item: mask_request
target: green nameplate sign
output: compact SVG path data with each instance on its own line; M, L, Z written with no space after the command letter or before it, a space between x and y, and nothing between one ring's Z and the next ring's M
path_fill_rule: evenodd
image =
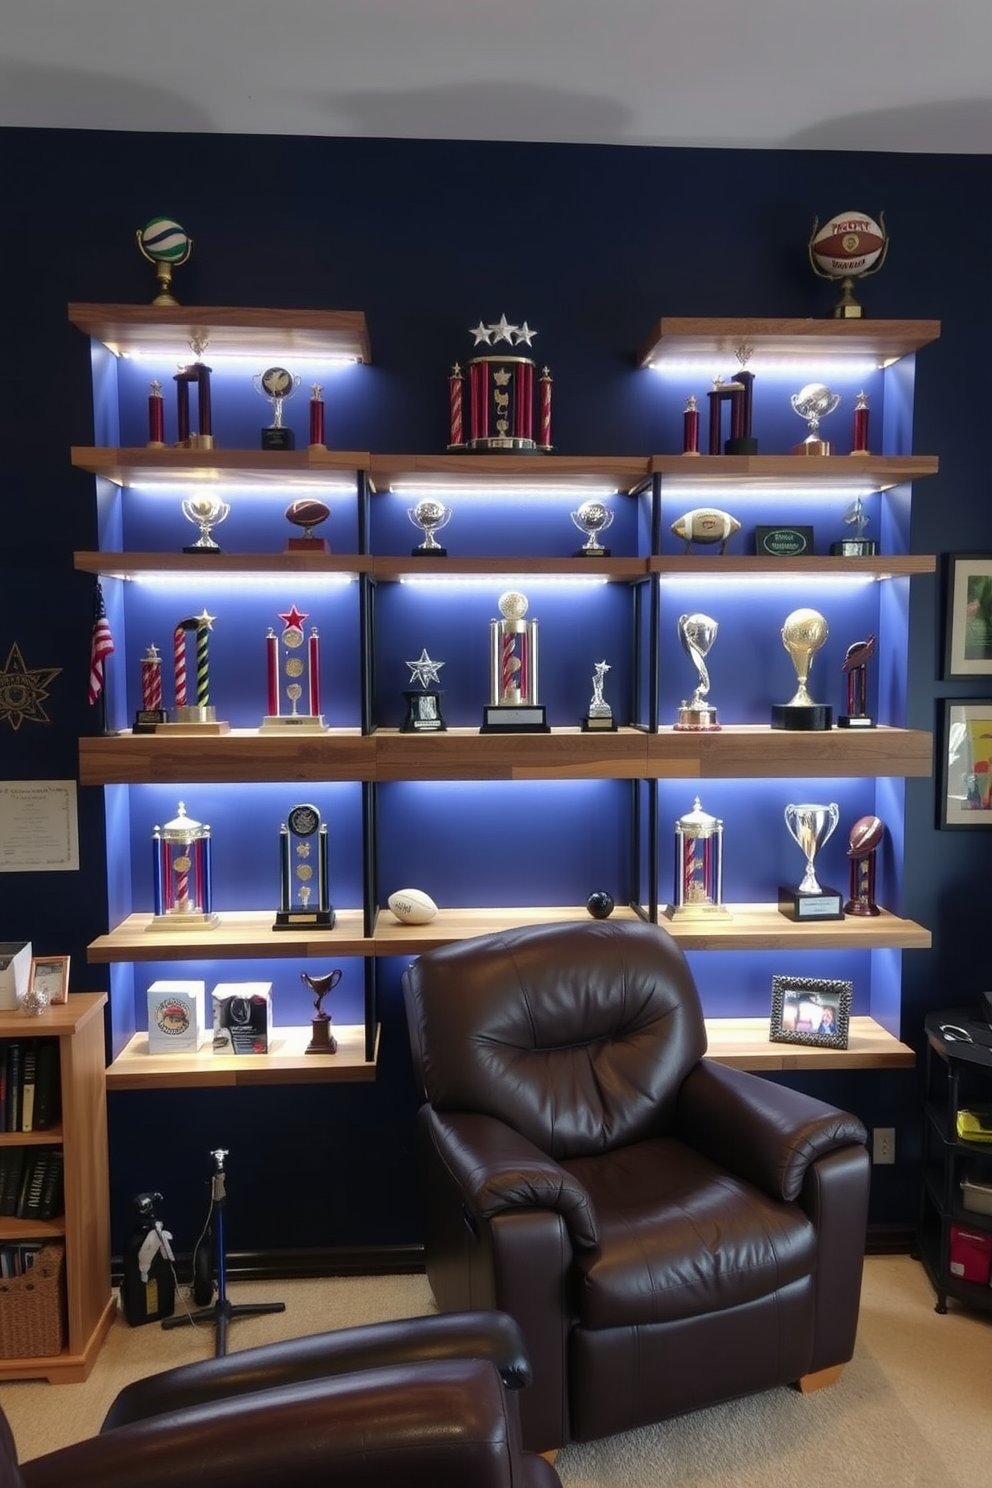
M755 546L757 555L780 557L789 557L812 554L814 549L813 527L809 526L757 526L755 530Z

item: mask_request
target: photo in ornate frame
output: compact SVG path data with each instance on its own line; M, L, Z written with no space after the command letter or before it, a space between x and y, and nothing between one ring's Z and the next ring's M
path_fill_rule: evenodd
M947 554L947 569L944 679L967 679L978 676L992 677L992 554Z
M992 699L943 699L942 760L938 821L940 829L971 829L992 827Z
M804 977L773 976L770 1041L840 1049L847 1049L853 987L850 981L820 979ZM833 1027L824 1027L828 1019Z

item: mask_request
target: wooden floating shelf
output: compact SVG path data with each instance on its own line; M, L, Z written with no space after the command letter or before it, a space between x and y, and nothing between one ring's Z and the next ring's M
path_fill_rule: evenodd
M618 557L590 559L567 556L554 558L511 556L504 557L468 557L429 559L377 556L372 561L373 575L380 580L387 581L435 579L440 582L474 576L517 576L539 578L598 579L620 582L646 578L649 561L642 557Z
M506 487L539 492L551 487L561 487L564 491L609 487L618 493L629 493L643 485L649 474L648 457L547 455L535 452L531 454L451 454L371 455L370 480L374 492L390 490L409 482L434 489L462 489L479 485Z
M368 467L370 457L367 452L312 450L263 452L251 449L223 449L201 450L178 448L151 449L144 447L92 447L74 446L71 450L71 462L74 467L124 487L145 483L167 483L222 482L280 488L327 485L334 477L352 476Z
M708 1043L707 1057L716 1062L759 1073L794 1070L798 1071L873 1068L909 1068L915 1066L916 1056L912 1048L898 1040L871 1017L857 1016L850 1019L847 1050L774 1042L768 1038L769 1019L733 1018L706 1019Z
M661 317L637 353L639 366L715 356L734 357L741 344L751 347L754 369L760 370L760 358L801 360L842 357L873 359L880 367L916 352L940 337L940 322L932 320L874 320L867 318L848 320L792 318Z
M799 950L896 948L901 949L929 949L932 943L931 931L910 920L904 920L884 910L876 917L847 916L842 920L799 923L789 919L772 904L729 904L727 915L705 920L677 920L666 908L659 911L659 922L686 951L725 950Z
M746 492L748 487L760 486L766 494L774 494L773 485L780 485L789 497L800 488L837 490L849 487L862 492L868 484L874 489L883 490L936 474L939 467L938 457L928 455L888 457L876 455L832 455L817 457L787 454L752 455L748 456L714 455L686 456L677 454L654 456L650 462L651 471L680 485L712 485L726 483Z
M747 576L796 575L876 578L880 580L936 572L936 555L881 555L846 558L829 555L803 555L785 558L762 555L723 555L679 554L655 556L647 560L648 572L671 576L700 575L711 581Z
M75 552L73 565L77 571L120 578L157 574L201 579L221 574L281 573L296 574L332 574L352 577L373 571L373 560L368 556L307 553L266 554L262 553L234 554L225 552L202 556L171 552L140 553L132 552L97 552Z
M513 928L562 923L590 923L590 917L584 906L536 906L458 909L444 909L430 922L422 926L397 923L389 911L379 910L374 930L374 951L377 956L418 956L429 949L473 937L505 931ZM611 918L632 920L638 917L629 906L617 905Z
M80 784L87 785L188 782L193 783L331 781L367 781L375 778L375 746L373 736L362 736L358 730L330 730L322 734L261 733L258 729L233 729L224 735L138 734L127 731L107 736L84 737L79 740Z
M334 928L321 931L311 927L274 931L275 905L271 911L219 911L219 924L210 930L152 930L150 913L134 913L125 918L116 928L92 941L86 950L89 963L184 961L191 959L219 960L264 958L281 959L314 959L328 955L371 955L373 942L363 934L363 916L361 910L337 910Z
M161 354L171 360L188 361L192 355L189 343L194 334L207 336L207 351L215 355L239 355L317 357L350 357L359 362L371 362L371 349L364 312L347 310L280 309L247 307L183 306L71 303L68 307L68 320L85 334L102 342L116 355Z
M108 1091L159 1088L221 1087L286 1084L367 1083L375 1080L378 1051L378 1032L374 1059L365 1060L365 1029L360 1025L331 1025L339 1046L334 1055L308 1055L304 1052L312 1034L310 1027L273 1029L270 1035L270 1052L264 1055L214 1055L209 1043L194 1054L149 1054L147 1033L136 1033L106 1071Z
M760 725L727 725L714 733L680 731L669 726L647 737L648 776L662 778L734 778L862 776L873 777L929 777L932 772L932 736L928 731L883 727L863 730L834 728L826 731L800 731L778 730Z

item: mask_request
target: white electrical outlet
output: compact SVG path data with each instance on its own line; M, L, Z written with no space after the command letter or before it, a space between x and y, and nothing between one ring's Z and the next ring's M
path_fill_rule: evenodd
M873 1129L873 1153L872 1160L874 1164L895 1164L895 1129L890 1127L878 1127Z

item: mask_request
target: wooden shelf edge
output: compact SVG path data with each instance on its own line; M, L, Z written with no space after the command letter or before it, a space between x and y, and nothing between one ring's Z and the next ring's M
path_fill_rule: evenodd
M775 904L733 904L726 905L728 914L707 919L675 919L667 906L659 910L658 921L685 950L808 949L929 949L932 944L931 932L914 921L902 918L884 909L875 917L846 916L841 920L825 920L800 923L791 920L780 912Z
M850 1019L848 1048L844 1050L770 1041L769 1020L760 1018L742 1019L726 1018L706 1019L708 1043L707 1057L718 1063L759 1073L775 1071L796 1070L879 1068L913 1068L917 1062L914 1050L893 1036L871 1017L859 1016Z
M370 1083L375 1081L379 1049L379 1028L372 1061L364 1058L365 1032L363 1025L332 1025L340 1047L335 1055L307 1056L304 1051L310 1036L309 1028L276 1028L271 1032L275 1050L267 1055L215 1056L208 1044L196 1054L149 1054L147 1033L136 1033L107 1069L107 1091L188 1088L206 1088L282 1084Z
M868 318L849 320L773 317L658 317L637 353L638 365L645 366L670 354L675 357L716 352L732 354L743 341L750 345L756 355L762 352L779 356L831 355L874 356L885 362L912 354L938 339L942 330L939 320L872 320Z
M186 356L191 331L204 328L210 336L208 347L218 354L289 350L300 355L344 354L366 363L371 362L371 345L363 310L297 309L204 305L159 307L151 304L95 303L72 302L68 306L68 320L81 332L103 342L115 354L136 349L144 350L173 334L176 339L175 351Z

